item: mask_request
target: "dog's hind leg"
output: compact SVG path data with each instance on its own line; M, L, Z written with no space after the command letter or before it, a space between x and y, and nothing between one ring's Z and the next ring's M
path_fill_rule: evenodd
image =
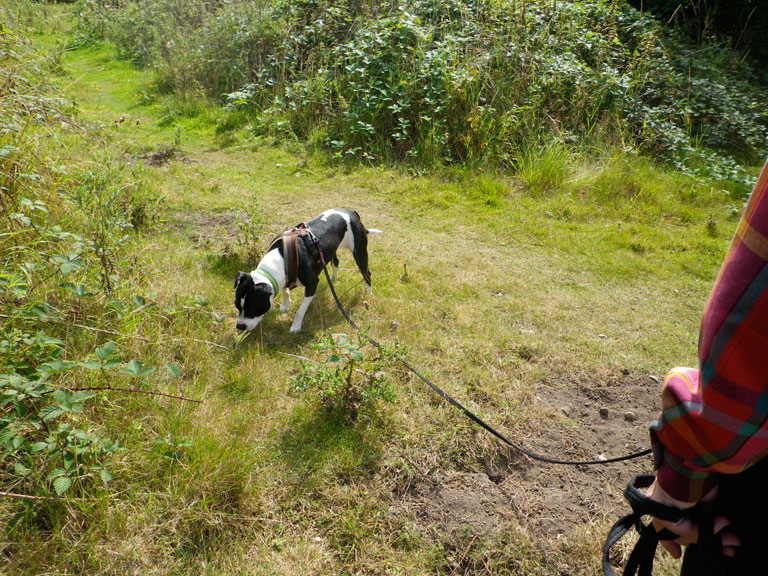
M367 291L372 295L371 274L368 265L367 243L367 239L365 236L361 236L357 243L353 252L354 258L359 270L361 273L365 282Z
M337 282L338 278L339 260L337 256L334 256L331 262L331 266L332 272L331 277L333 282Z

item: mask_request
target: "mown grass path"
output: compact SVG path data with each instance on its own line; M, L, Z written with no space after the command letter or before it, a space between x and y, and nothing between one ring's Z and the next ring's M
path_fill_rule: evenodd
M83 120L116 143L124 162L143 165L156 189L166 197L165 223L137 240L136 265L142 269L142 287L165 310L197 297L207 300L204 316L196 309L158 321L155 335L176 338L172 353L183 369L183 390L205 401L200 407L159 404L154 414L135 419L136 435L190 441L178 463L161 469L124 461L126 493L101 513L85 562L94 571L131 566L143 573L273 574L596 573L603 534L621 506L621 488L634 472L651 469L649 460L604 468L576 469L541 467L503 448L395 366L388 369L397 397L370 418L351 421L326 414L314 399L290 389L303 360L322 363L327 356L313 346L326 331L350 333L323 285L309 310L302 335L287 333L297 302L285 317L273 312L247 340L235 343L232 286L235 270L255 268L256 254L274 234L333 206L357 209L366 225L385 231L369 241L375 295L366 295L346 253L337 288L355 319L379 340L405 344L409 360L472 409L533 450L557 457L613 456L648 447L646 426L658 408L659 377L670 366L694 362L699 314L735 223L729 201L718 190L699 187L631 157L605 155L589 162L574 156L564 188L534 196L509 175L457 169L419 176L390 167L338 167L307 156L301 146L250 140L247 131L215 133L226 113L210 105L156 94L152 74L116 60L109 46L97 46L65 53L61 84L78 105ZM243 245L236 235L253 216L263 219ZM170 350L148 344L144 352L161 357Z

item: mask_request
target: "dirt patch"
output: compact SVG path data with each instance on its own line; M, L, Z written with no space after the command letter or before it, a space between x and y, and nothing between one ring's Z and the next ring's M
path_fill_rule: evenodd
M627 510L622 491L633 475L652 471L651 455L624 462L590 466L557 465L540 463L511 450L500 447L493 459L486 461L484 472L449 472L444 479L421 478L405 491L395 495L391 508L396 513L405 514L423 528L453 536L468 528L479 534L491 534L511 521L523 528L536 540L554 541L588 524L607 518L612 521ZM621 374L611 382L598 387L587 385L575 379L542 383L536 397L541 413L552 422L551 426L541 426L540 434L518 440L526 449L535 454L565 460L591 460L615 457L644 450L650 446L648 424L658 416L661 385L656 377Z
M213 244L230 244L235 241L237 214L234 210L222 213L180 212L174 214L170 223L171 229L186 236L190 240L201 246L207 246Z
M156 151L145 153L135 157L145 165L155 167L160 167L164 166L172 161L178 161L190 163L194 161L193 160L181 154L181 149L175 146L164 144L158 147Z
M423 526L449 536L449 539L457 537L468 528L473 532L479 534L488 534L499 528L503 520L512 518L510 495L491 480L486 474L454 472L439 481L416 483L408 494L393 506L392 510L398 514L405 514L412 517Z

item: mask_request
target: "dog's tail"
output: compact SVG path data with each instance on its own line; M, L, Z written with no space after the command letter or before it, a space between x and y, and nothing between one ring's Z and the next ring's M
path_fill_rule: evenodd
M371 228L372 229L366 229L366 233L369 234L380 234L384 233L380 230Z

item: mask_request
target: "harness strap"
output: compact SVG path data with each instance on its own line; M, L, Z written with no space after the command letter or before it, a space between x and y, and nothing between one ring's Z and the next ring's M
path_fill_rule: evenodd
M651 523L646 524L642 523L642 516L649 515L671 522L676 522L684 518L689 518L698 525L699 533L698 544L687 546L680 576L691 575L702 576L712 572L717 564L717 559L722 558L722 541L720 535L714 535L714 517L712 513L703 509L699 506L684 510L662 504L647 497L640 489L649 487L655 479L655 475L637 475L630 481L624 493L633 511L617 521L609 531L603 550L602 567L604 576L613 576L609 558L611 548L634 526L640 536L628 559L623 572L623 576L651 576L655 554L659 541L677 539L677 535L667 529L657 532Z
M299 263L297 238L300 237L304 240L305 245L313 258L318 262L320 261L318 250L315 244L312 240L311 232L304 222L303 222L275 237L270 243L267 250L268 251L274 248L278 242L282 243L284 262L286 277L286 287L289 291L297 286Z
M298 279L298 248L296 242L296 234L292 232L283 234L282 239L284 261L286 276L286 287L289 291L295 287Z

